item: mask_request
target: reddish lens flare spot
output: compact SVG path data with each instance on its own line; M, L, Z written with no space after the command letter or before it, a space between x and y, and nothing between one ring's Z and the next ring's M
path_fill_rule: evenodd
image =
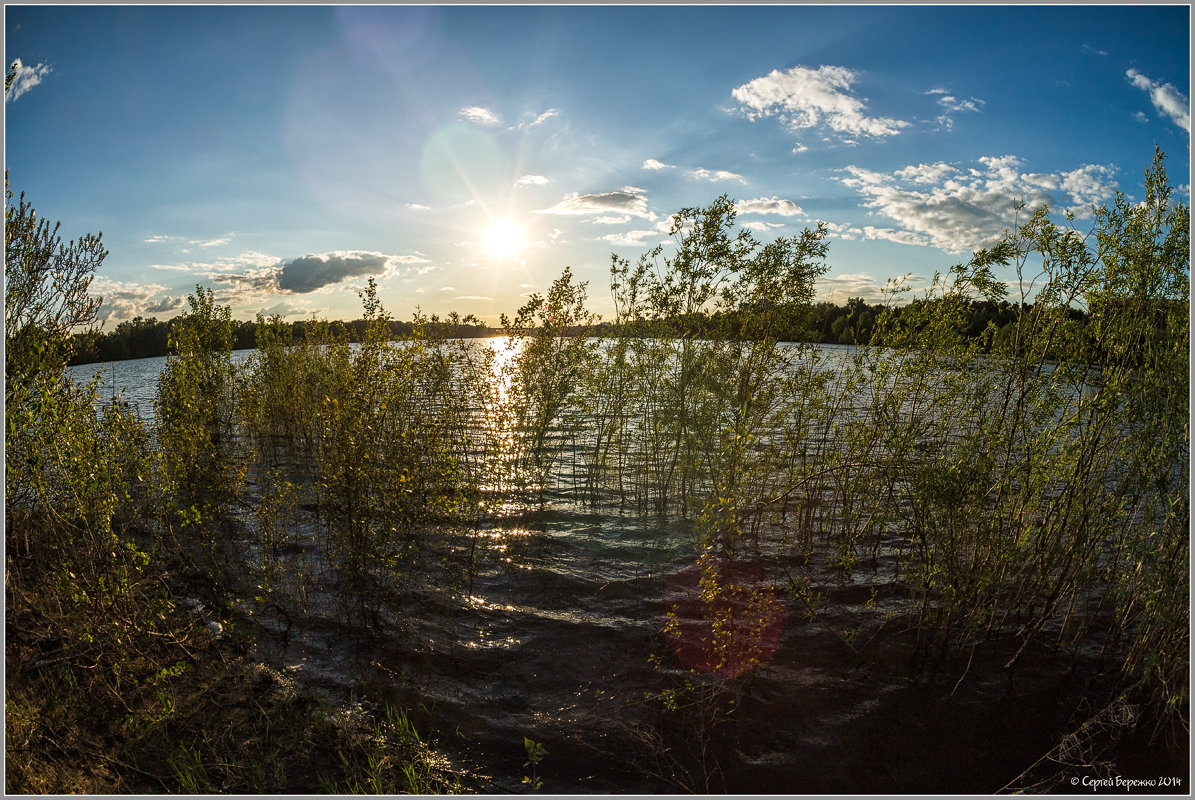
M664 597L664 631L672 643L682 663L691 668L729 678L738 677L770 659L778 647L784 625L784 608L763 571L750 563L727 558L703 557L698 563L679 572L671 581Z

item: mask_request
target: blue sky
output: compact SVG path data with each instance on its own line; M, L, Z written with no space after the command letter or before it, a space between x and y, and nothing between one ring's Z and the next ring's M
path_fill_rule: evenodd
M62 220L67 238L101 230L110 253L93 285L108 326L137 315L171 317L198 283L212 287L239 319L265 313L345 319L360 317L359 289L374 275L385 306L397 317L454 310L495 322L569 267L589 284L590 308L610 318L608 271L611 253L633 260L666 237L669 215L727 194L738 203L739 220L765 242L823 221L830 226L829 272L819 282L819 298L842 302L855 295L877 302L886 279L910 273L917 287L1011 225L1014 200L1075 211L1079 228L1090 224L1089 208L1120 190L1136 198L1156 143L1167 152L1171 180L1189 197L1190 12L1188 6L508 6L434 7L372 6L10 6L5 7L5 60L20 60L18 78L5 103L5 161L11 183L46 217Z

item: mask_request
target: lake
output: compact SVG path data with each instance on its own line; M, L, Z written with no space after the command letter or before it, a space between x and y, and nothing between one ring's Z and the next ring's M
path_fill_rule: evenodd
M540 503L507 503L466 527L443 532L405 583L385 596L370 625L345 624L336 589L341 578L319 546L317 511L306 505L290 523L288 540L278 557L286 575L302 575L304 602L283 607L256 599L258 575L246 572L234 588L242 621L256 631L257 654L282 676L315 687L341 702L393 703L407 709L424 739L432 739L475 792L524 792L526 736L547 747L538 771L545 793L741 793L762 794L996 792L1053 746L1075 707L1066 678L1050 655L1027 659L1014 677L995 659L957 670L929 671L912 662L913 638L897 574L900 547L878 546L862 564L848 571L800 553L784 526L765 527L730 557L701 569L691 521L614 510L584 502L559 483L549 486ZM100 374L101 396L122 398L147 419L165 357L71 368L78 380ZM737 594L710 600L703 575L725 575ZM828 363L847 363L856 348L827 345ZM710 643L725 622L734 629L715 652Z

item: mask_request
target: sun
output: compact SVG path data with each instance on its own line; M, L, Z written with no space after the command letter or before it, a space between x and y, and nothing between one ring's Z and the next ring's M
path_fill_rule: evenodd
M516 259L525 243L524 238L523 227L507 221L496 221L485 231L485 250L500 261Z

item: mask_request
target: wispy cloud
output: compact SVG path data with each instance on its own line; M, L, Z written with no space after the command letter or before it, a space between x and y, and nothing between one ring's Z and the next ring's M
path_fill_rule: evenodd
M477 124L488 126L496 126L501 124L501 119L491 110L483 107L475 106L463 107L458 113L460 117Z
M209 240L190 240L189 243L194 246L202 247L206 248L220 246L227 244L231 241L232 235L230 234L225 236Z
M954 124L954 116L960 113L980 113L982 107L986 102L977 98L960 99L949 93L945 89L937 88L926 93L932 95L939 95L936 103L942 110L936 120L940 129L951 130Z
M726 181L737 182L743 184L747 183L746 179L741 175L727 170L711 170L703 168L699 168L692 171L690 174L694 179L712 182L721 182Z
M858 77L856 73L844 67L826 65L816 68L797 66L784 71L776 70L732 90L732 96L753 120L775 116L795 132L824 126L839 134L884 137L897 134L909 123L892 118L868 116L864 102L850 92Z
M863 226L840 232L844 238L856 237L938 247L951 252L966 252L992 243L1014 224L1015 203L1023 201L1028 211L1044 205L1081 216L1089 214L1092 205L1108 198L1115 191L1114 166L1088 165L1069 171L1053 173L1022 173L1020 160L1012 155L978 158L978 166L964 170L945 163L912 165L886 174L852 166L846 168L842 183L861 194L864 206L896 223L895 227Z
M1143 74L1133 69L1129 69L1126 74L1132 85L1149 93L1151 101L1158 112L1167 117L1190 135L1190 114L1189 99L1171 84L1156 82Z
M252 268L263 268L276 266L281 263L280 259L271 255L254 251L249 251L237 255L221 257L214 262L193 262L188 266L192 271L202 274L209 274L230 273Z
M11 70L15 72L14 78L5 96L5 101L15 101L36 86L41 83L43 77L52 71L52 67L40 63L35 66L26 66L21 59L17 58L11 64Z
M651 230L635 230L602 236L601 239L617 245L641 247L660 237L660 231L653 229Z
M214 239L188 239L184 236L161 234L156 234L146 237L142 241L148 244L158 244L172 242L185 243L189 246L207 248L221 246L230 243L235 236L235 233L228 233ZM187 248L181 252L190 252Z
M417 252L412 254L394 255L388 257L389 261L391 265L408 265L425 264L429 263L429 259L421 253Z
M565 196L560 202L549 208L538 210L534 213L578 216L618 214L651 219L655 219L656 215L648 211L645 190L631 186L625 186L620 191L584 194L572 193Z
M801 215L803 210L791 200L774 197L762 197L742 200L735 203L736 211L740 214L773 214L787 217Z
M551 118L558 116L559 112L555 109L550 109L538 115L533 121L521 123L518 126L519 129L527 129L536 127L544 123Z
M516 185L521 186L542 186L549 183L549 179L545 176L534 174L529 174L521 177L516 181Z
M712 182L731 181L746 184L746 180L742 175L728 170L713 170L705 168L686 169L687 176L692 179ZM660 171L677 169L676 165L666 163L654 158L647 158L642 165L642 169L650 171Z
M488 296L470 295L459 295L454 298L458 300L477 301L491 301L494 299Z
M673 165L670 165L653 158L649 158L643 162L642 168L648 170L656 171L676 168Z

